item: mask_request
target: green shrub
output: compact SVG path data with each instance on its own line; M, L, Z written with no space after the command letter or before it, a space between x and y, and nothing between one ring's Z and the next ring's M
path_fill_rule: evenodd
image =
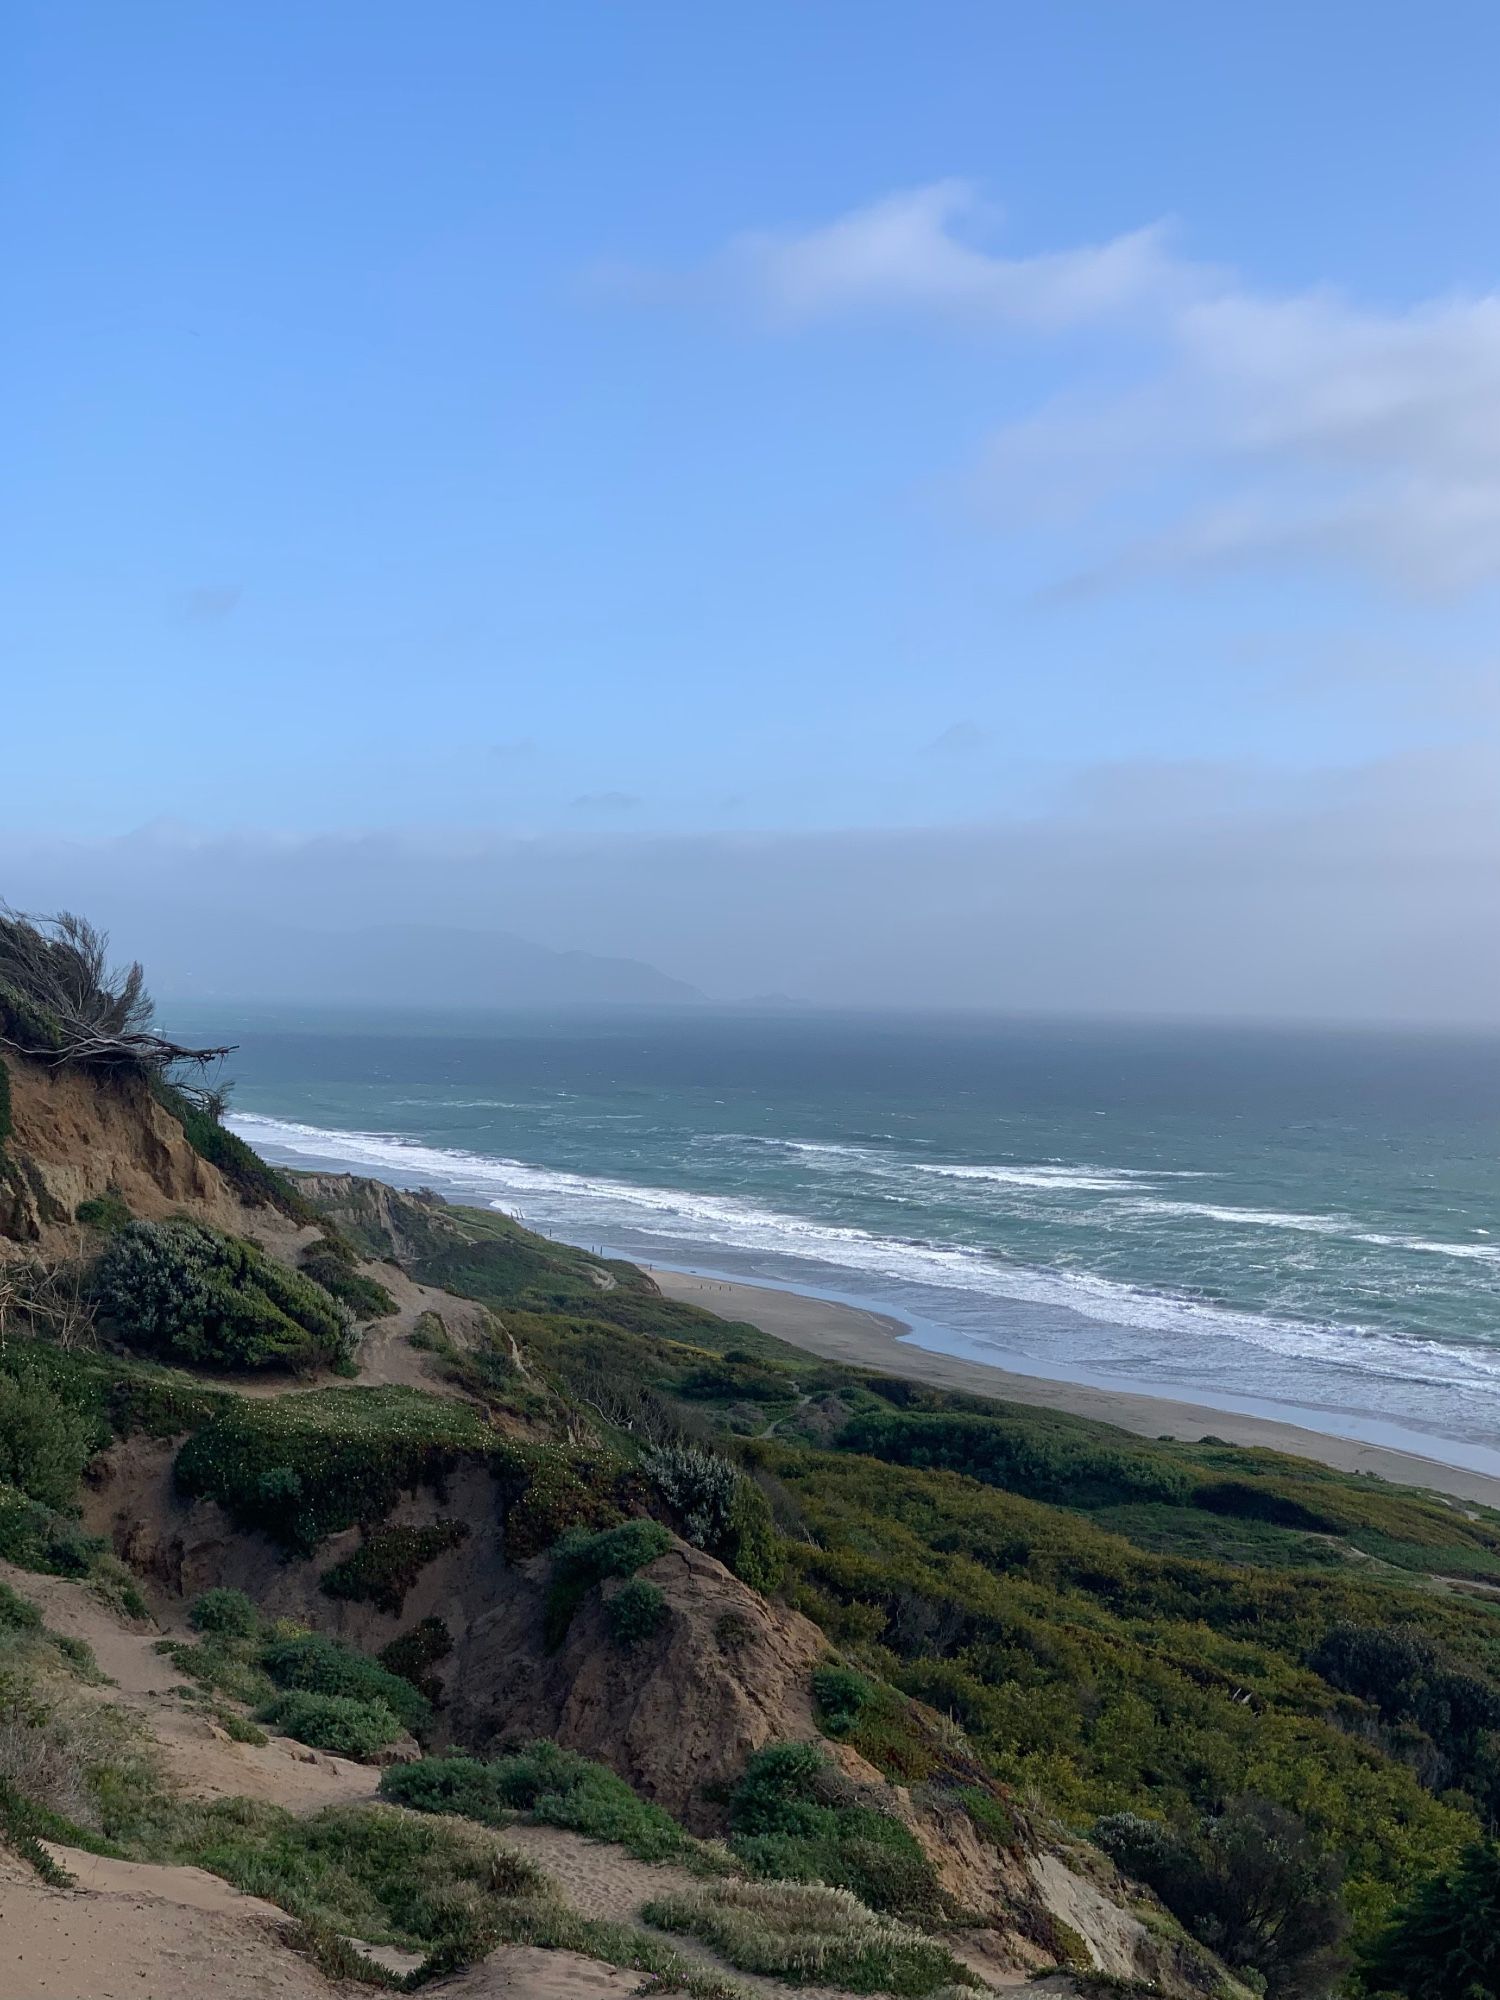
M200 1633L228 1639L249 1640L257 1636L260 1626L259 1614L250 1599L239 1590L217 1587L201 1593L189 1608L189 1624Z
M216 1719L232 1740L255 1747L264 1747L269 1740L266 1733L254 1723L232 1711L222 1710L216 1713Z
M75 1209L75 1219L80 1223L102 1234L114 1235L131 1223L133 1218L130 1208L117 1189L111 1188L101 1195L84 1200Z
M223 1877L245 1892L271 1900L292 1915L370 1942L426 1950L448 1968L468 1962L465 1952L487 1927L491 1943L512 1931L517 1899L542 1899L546 1886L532 1865L504 1850L483 1830L399 1812L381 1805L334 1807L305 1817L246 1798L180 1806L148 1830L150 1858L196 1865Z
M439 1617L428 1617L383 1647L377 1657L381 1665L410 1683L430 1701L436 1702L439 1688L429 1669L452 1653L453 1644L448 1625Z
M84 1467L98 1442L92 1425L80 1410L66 1402L43 1378L34 1373L21 1377L0 1373L0 1481L43 1506L61 1510L73 1502Z
M402 1725L385 1702L342 1695L295 1691L284 1694L259 1712L258 1720L277 1731L318 1749L357 1760L367 1760L402 1734Z
M348 1307L357 1320L374 1320L390 1316L398 1310L396 1302L387 1289L376 1280L351 1269L347 1260L333 1253L322 1243L302 1256L300 1266L302 1273Z
M649 1902L641 1912L648 1923L699 1939L742 1971L795 1983L842 1987L850 1992L923 1996L958 1987L983 1989L983 1983L940 1942L902 1924L876 1916L847 1890L818 1885L733 1882Z
M625 1583L605 1601L605 1616L611 1637L617 1645L628 1648L652 1636L659 1630L667 1615L667 1600L660 1588L646 1579L634 1578Z
M614 1453L553 1443L533 1444L515 1440L497 1441L495 1459L507 1560L520 1561L546 1550L570 1529L599 1530L619 1522L624 1515L638 1510L644 1495L644 1482Z
M624 1781L607 1768L547 1740L537 1740L516 1753L487 1763L464 1757L435 1758L391 1768L381 1777L381 1796L410 1808L437 1813L456 1813L484 1824L502 1826L516 1812L529 1812L536 1820L617 1844L647 1862L677 1860L721 1870L725 1865L721 1851L696 1840L662 1809L639 1798Z
M184 1444L176 1463L176 1481L182 1493L218 1500L241 1527L260 1528L289 1549L308 1554L328 1535L351 1526L383 1520L403 1492L442 1485L461 1464L485 1459L494 1436L481 1416L467 1406L405 1387L326 1389L268 1399L236 1398Z
M336 1362L349 1351L349 1316L322 1288L282 1266L249 1243L184 1219L160 1224L131 1223L114 1236L94 1267L91 1290L97 1307L127 1345L191 1365L235 1370L284 1369L307 1370Z
M1429 1878L1396 1913L1367 1956L1363 1965L1364 1990L1407 2000L1492 2000L1500 1991L1500 1846L1492 1840L1471 1845L1453 1869Z
M736 1468L721 1455L685 1444L670 1444L648 1450L642 1455L641 1467L679 1519L682 1536L694 1546L716 1553L727 1535L734 1492L739 1476Z
M671 1545L671 1534L657 1522L638 1518L592 1534L580 1529L571 1530L555 1544L551 1579L545 1611L545 1641L554 1650L565 1638L575 1612L590 1588L607 1577L625 1578L666 1552Z
M760 1490L723 1456L690 1445L674 1444L649 1449L642 1457L641 1468L679 1519L684 1539L715 1556L751 1586L763 1590L773 1589L782 1577L782 1561L769 1509Z
M833 1768L817 1744L793 1743L768 1747L751 1758L730 1802L731 1847L752 1874L772 1880L821 1883L850 1890L875 1909L925 1916L937 1915L942 1899L932 1865L914 1836L899 1819L860 1802L858 1793Z
M87 1534L75 1518L36 1502L12 1486L0 1482L0 1557L25 1569L71 1577L88 1576L108 1547L103 1538Z
M1094 1839L1127 1874L1151 1887L1190 1933L1212 1948L1232 1970L1258 1973L1270 2000L1318 2000L1336 1984L1349 1963L1342 1944L1349 1923L1339 1895L1338 1864L1320 1852L1300 1820L1266 1801L1248 1798L1231 1801L1223 1812L1187 1825L1170 1826L1123 1812L1098 1821Z
M854 1670L835 1664L815 1668L811 1678L820 1727L826 1735L837 1738L847 1736L855 1727L875 1692L868 1679Z
M857 1415L839 1436L840 1448L904 1465L946 1468L1035 1499L1086 1507L1132 1501L1189 1502L1194 1484L1187 1470L1148 1446L1110 1445L1081 1436L1045 1437L1022 1412L1015 1417L946 1412Z
M440 1555L458 1546L470 1533L468 1524L460 1520L443 1520L426 1527L395 1526L373 1529L358 1550L323 1574L319 1588L331 1597L372 1603L381 1610L398 1616L406 1596L423 1569Z
M260 1650L259 1665L282 1690L351 1697L357 1700L384 1704L406 1729L421 1735L431 1725L431 1705L407 1680L323 1634L310 1633L271 1641Z
M34 1633L42 1631L43 1622L40 1612L28 1600L23 1598L7 1584L0 1582L0 1631Z
M158 1649L171 1659L177 1670L209 1691L249 1704L263 1704L274 1692L274 1684L257 1662L253 1645L243 1641L215 1636L207 1636L195 1644L170 1641L159 1642Z

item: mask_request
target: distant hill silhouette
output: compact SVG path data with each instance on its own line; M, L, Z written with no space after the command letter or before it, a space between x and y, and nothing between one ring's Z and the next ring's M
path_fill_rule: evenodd
M213 930L153 954L154 988L164 996L185 1001L211 999L345 1003L378 999L382 1005L444 1007L696 1004L704 998L697 989L638 959L550 949L510 933L402 923L349 931L305 931L279 927L237 926L232 933Z

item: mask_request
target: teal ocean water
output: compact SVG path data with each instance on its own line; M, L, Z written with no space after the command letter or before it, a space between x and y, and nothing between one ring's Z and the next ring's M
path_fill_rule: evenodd
M234 1034L235 1128L276 1161L353 1169L505 1209L545 1232L653 1262L787 1284L869 1304L909 1320L919 1341L1039 1375L1073 1377L1283 1416L1486 1465L1500 1434L1500 1041L1444 1037L867 1017L686 1014L659 1017L409 1020L262 1013L236 1021L219 1012L188 1023Z

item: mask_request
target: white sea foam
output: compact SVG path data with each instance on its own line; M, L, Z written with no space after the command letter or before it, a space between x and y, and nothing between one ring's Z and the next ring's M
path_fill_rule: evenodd
M1263 1354L1365 1377L1387 1377L1449 1389L1493 1389L1500 1380L1500 1349L1448 1345L1352 1323L1294 1320L1147 1289L1096 1273L1029 1267L970 1247L893 1238L860 1228L786 1213L746 1200L535 1166L518 1160L430 1146L390 1134L336 1130L237 1113L227 1121L242 1137L273 1156L331 1163L517 1210L530 1222L573 1237L623 1232L660 1247L663 1262L678 1256L700 1261L717 1249L815 1264L860 1281L922 1287L1067 1311L1102 1324L1139 1329L1164 1337L1166 1344L1229 1338ZM1277 1211L1223 1210L1221 1217L1275 1217ZM1200 1204L1159 1204L1163 1207L1216 1213Z
M941 1178L1057 1192L1113 1192L1132 1187L1144 1176L1129 1170L1054 1167L1045 1165L1029 1166L974 1165L921 1162L901 1162L904 1171Z
M1500 1264L1500 1246L1472 1243L1445 1242L1395 1233L1360 1230L1348 1215L1329 1215L1141 1198L1127 1204L1134 1213L1201 1218L1232 1227L1265 1228L1288 1230L1401 1251Z
M913 1160L881 1148L846 1143L805 1141L760 1135L701 1135L704 1143L730 1142L765 1147L814 1159L856 1160L869 1172L888 1177L911 1173L937 1178L1058 1193L1083 1192L1113 1193L1158 1181L1211 1178L1201 1170L1108 1168L1095 1165L1050 1162L1024 1163L973 1163Z

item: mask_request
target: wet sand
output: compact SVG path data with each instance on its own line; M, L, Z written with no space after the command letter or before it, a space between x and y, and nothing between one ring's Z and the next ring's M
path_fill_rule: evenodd
M744 1321L811 1354L965 1392L1049 1408L1113 1424L1141 1435L1195 1441L1206 1435L1310 1459L1341 1471L1371 1473L1390 1481L1500 1508L1500 1478L1401 1450L1331 1435L1281 1420L1092 1385L1026 1375L921 1347L898 1337L909 1330L900 1319L791 1291L673 1271L653 1264L650 1274L666 1296L704 1306L724 1317Z

